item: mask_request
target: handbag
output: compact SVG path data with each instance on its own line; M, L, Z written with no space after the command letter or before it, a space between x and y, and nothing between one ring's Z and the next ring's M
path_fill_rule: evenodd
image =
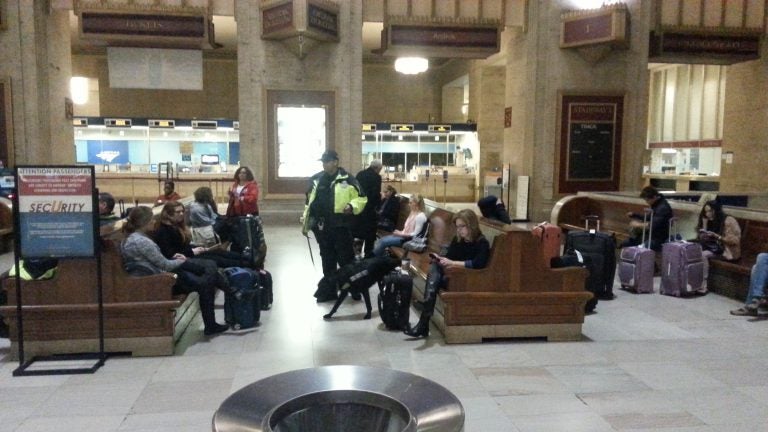
M424 252L427 248L428 244L427 243L429 228L429 224L427 224L425 229L422 235L415 237L413 237L409 240L403 243L402 248L408 251L419 253Z
M195 227L191 228L191 232L192 238L191 243L197 246L202 246L208 248L212 247L220 243L220 240L214 229L215 228L211 225L200 227Z

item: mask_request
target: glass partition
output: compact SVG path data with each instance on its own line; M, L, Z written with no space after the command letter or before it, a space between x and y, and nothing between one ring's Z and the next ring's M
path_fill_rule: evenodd
M227 171L229 166L237 166L239 162L239 131L229 128L219 128L212 130L201 130L183 126L170 129L155 129L144 126L135 126L128 128L111 128L102 126L75 127L76 162L98 165L114 165L118 171L150 172L158 163L171 162L176 166L178 172L216 172ZM210 163L218 158L218 163Z
M379 132L362 134L362 167L366 166L372 159L381 159L384 166L389 167L387 171L400 173L411 171L420 167L435 167L456 166L456 153L461 150L463 141L476 142L476 132L431 133L427 132L402 133L383 131Z

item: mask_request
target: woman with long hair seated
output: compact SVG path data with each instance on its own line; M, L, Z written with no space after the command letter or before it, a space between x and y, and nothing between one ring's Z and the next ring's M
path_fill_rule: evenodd
M206 268L206 263L188 259L183 254L175 254L169 258L164 257L158 245L148 236L153 227L153 217L152 210L145 206L140 206L131 210L122 230L126 237L120 246L126 271L131 275L138 276L168 272L176 273L178 277L173 289L174 294L186 294L192 292L197 292L204 325L204 334L209 335L220 333L228 329L227 325L217 323L215 319L214 304L216 289L215 281L211 277L210 269Z
M702 247L702 252L704 259L704 283L697 293L702 294L707 294L707 281L709 270L709 259L718 259L728 261L734 261L740 259L740 248L741 230L737 220L733 217L725 214L721 203L715 200L710 200L705 203L700 213L697 225L698 239Z
M177 254L181 254L187 257L193 257L211 260L220 268L233 267L241 267L254 268L254 263L247 257L242 254L218 249L191 245L191 233L186 224L184 214L184 206L179 202L172 201L164 205L155 226L153 237L165 257L169 258Z
M404 224L403 230L395 230L390 234L379 239L376 244L373 251L373 255L377 257L384 256L387 248L392 247L399 247L408 240L422 233L424 226L428 221L424 212L424 197L419 194L415 194L410 197L409 203L410 213Z
M217 205L213 197L212 190L208 187L203 186L196 189L193 194L195 199L189 206L189 221L190 227L197 228L208 226L214 226L221 217L218 212Z
M480 231L478 219L475 213L469 209L462 209L452 217L452 222L455 227L456 233L444 256L432 254L432 261L425 285L424 301L421 302L422 312L419 320L416 326L410 327L403 332L407 335L416 338L427 337L429 333L429 323L434 310L438 292L447 286L448 278L444 271L448 269L458 269L462 268L477 269L483 268L487 265L490 254L490 244Z

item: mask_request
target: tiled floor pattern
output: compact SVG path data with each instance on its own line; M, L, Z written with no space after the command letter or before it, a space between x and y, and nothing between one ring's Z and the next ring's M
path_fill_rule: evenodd
M240 334L228 333L207 340L198 332L187 334L177 356L154 358L112 358L94 375L35 377L11 377L18 363L0 360L0 431L32 432L51 431L211 431L211 416L226 396L252 382L280 372L323 365L350 364L390 368L416 373L442 384L459 397L465 407L467 432L638 431L713 432L768 431L768 321L757 322L727 314L738 302L715 295L686 299L618 292L617 300L599 303L597 313L586 318L581 342L552 343L536 340L498 341L475 345L445 345L438 331L425 341L409 341L401 334L384 330L375 311L373 320L363 321L364 304L347 300L331 323L321 318L331 305L315 303L312 295L321 270L312 267L306 242L296 226L268 226L266 232L269 246L268 265L276 280L274 309L263 314L261 328ZM0 339L0 357L8 354L8 339ZM12 258L5 254L0 262L7 267ZM313 242L314 259L319 262L317 247Z

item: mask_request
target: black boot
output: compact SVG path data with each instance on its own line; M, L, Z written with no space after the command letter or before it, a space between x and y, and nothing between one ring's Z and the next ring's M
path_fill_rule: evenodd
M422 315L415 327L410 326L402 333L413 338L417 338L428 337L429 333L429 316Z

